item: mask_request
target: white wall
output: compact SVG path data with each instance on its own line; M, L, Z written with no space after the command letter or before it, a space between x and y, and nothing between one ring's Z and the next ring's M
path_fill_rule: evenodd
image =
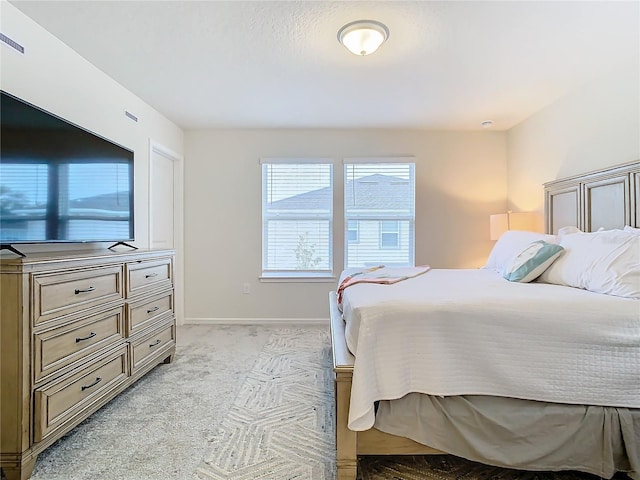
M208 319L319 319L328 317L327 292L335 288L336 279L331 283L262 283L258 281L261 271L261 169L258 162L260 157L305 156L331 157L334 161L334 244L335 270L338 275L343 265L343 220L340 206L343 198L342 158L352 156L391 156L414 155L416 159L416 264L429 264L433 267L477 267L483 265L493 244L489 241L488 220L490 214L504 211L506 207L506 134L502 132L441 132L409 130L207 130L185 132L185 269L186 321L204 321ZM242 294L242 283L251 283L251 294Z
M148 247L149 204L148 200L149 142L150 138L179 154L183 152L183 133L181 129L94 66L6 1L0 1L0 31L26 48L23 56L4 44L0 45L0 59L1 65L0 88L14 95L133 150L135 154L135 244L140 247ZM41 247L20 245L20 250L25 251L71 248L88 248L92 245L54 246ZM138 124L124 116L125 108L139 118Z
M565 177L640 159L640 54L637 46L630 46L630 58L628 63L614 70L607 72L545 108L508 132L507 138L508 158L508 183L509 205L513 211L544 211L544 198L542 183Z

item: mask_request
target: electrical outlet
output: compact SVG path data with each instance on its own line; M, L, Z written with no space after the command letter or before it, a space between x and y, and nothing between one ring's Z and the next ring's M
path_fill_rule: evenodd
M242 286L242 290L243 294L250 294L251 288L251 287L250 283L244 283Z

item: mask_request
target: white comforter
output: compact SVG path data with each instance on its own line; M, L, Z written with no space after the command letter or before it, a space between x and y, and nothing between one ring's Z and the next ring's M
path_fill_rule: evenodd
M342 305L346 326L347 345L355 357L348 428L358 431L369 429L374 424L374 401L400 398L411 392L443 396L472 394L501 396L550 402L640 408L640 301L599 294L569 287L537 283L522 284L507 281L491 270L433 270L421 276L392 285L358 284L345 289Z

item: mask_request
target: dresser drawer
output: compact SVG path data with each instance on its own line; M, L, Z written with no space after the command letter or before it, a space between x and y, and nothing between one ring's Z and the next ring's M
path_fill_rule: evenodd
M137 294L141 294L147 291L151 291L155 289L172 287L173 282L172 273L172 259L169 257L152 260L127 263L126 268L127 290L126 294L127 298Z
M124 340L124 310L123 305L106 311L34 334L34 370L36 383L65 367L70 365L108 346Z
M127 303L126 309L127 313L126 320L126 332L127 336L131 336L158 321L160 317L174 311L173 295L173 291L169 291L164 293L141 299L133 302Z
M33 308L34 312L33 321L35 325L54 318L98 305L103 305L111 301L116 301L123 298L123 271L120 265L78 270L66 273L38 274L33 276Z
M45 438L61 426L76 419L80 415L90 414L109 400L108 394L127 379L127 348L124 346L107 355L101 357L84 367L78 372L74 372L35 390L35 407L34 440L38 442Z
M171 323L167 323L131 342L131 373L132 375L141 367L155 360L159 357L167 352L170 348L175 346L175 323L171 316Z

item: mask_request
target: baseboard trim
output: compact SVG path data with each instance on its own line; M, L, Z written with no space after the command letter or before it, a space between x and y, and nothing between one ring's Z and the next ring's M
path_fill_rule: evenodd
M328 326L330 322L328 318L185 318L183 324L196 325L306 325L324 325Z

